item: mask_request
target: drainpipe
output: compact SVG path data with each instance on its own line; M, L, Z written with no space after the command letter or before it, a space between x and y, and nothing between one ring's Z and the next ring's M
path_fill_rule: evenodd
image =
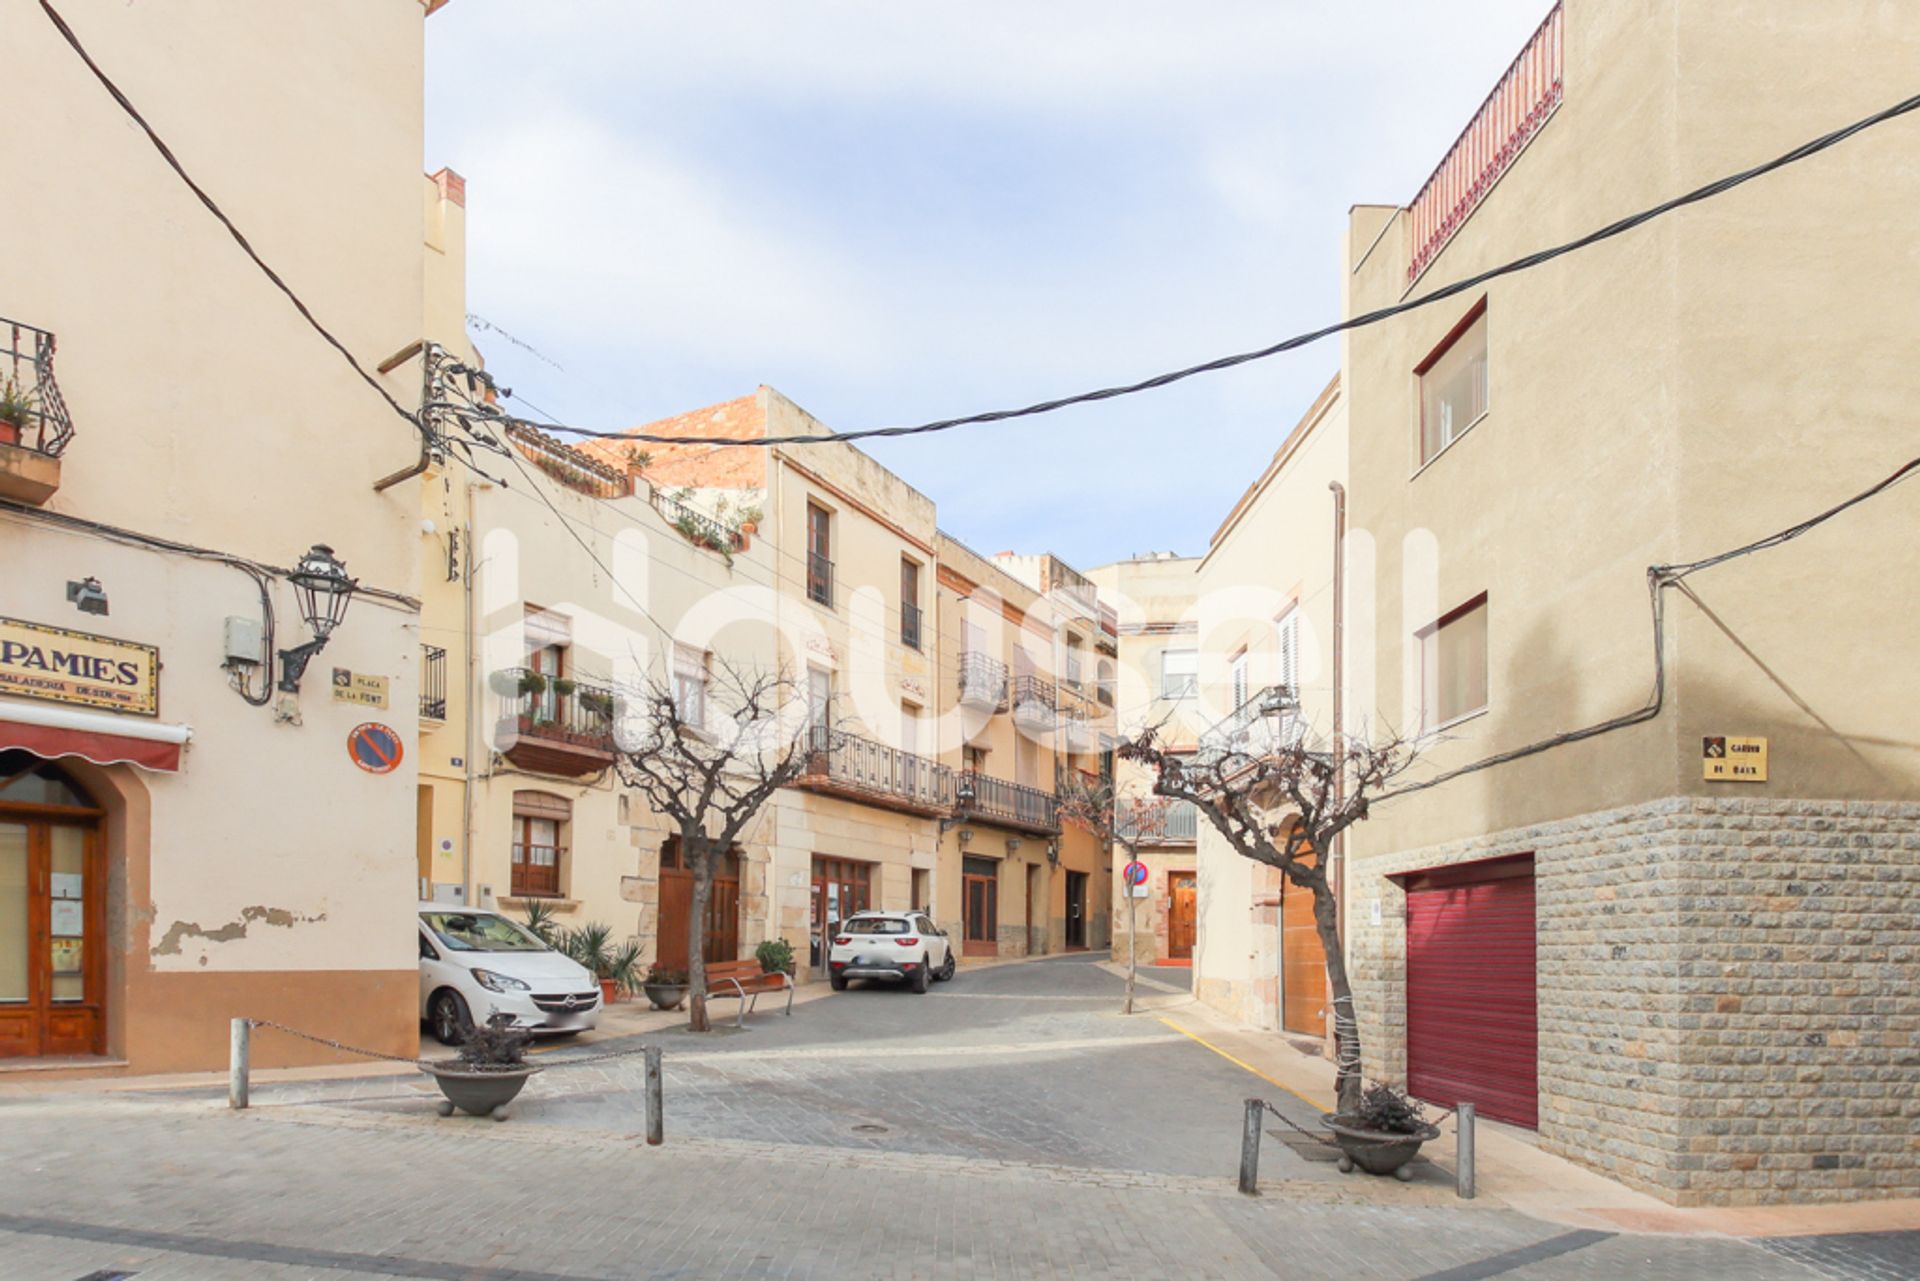
M1329 481L1329 488L1333 496L1332 633L1332 713L1332 749L1336 767L1333 780L1333 798L1337 810L1344 798L1344 590L1344 543L1346 531L1346 491L1339 481ZM1329 860L1329 874L1333 880L1337 907L1336 922L1341 954L1345 958L1345 913L1348 907L1345 882L1344 831L1335 837ZM1333 1043L1333 1021L1327 1022L1329 1043Z
M462 482L464 535L461 562L456 566L462 581L463 624L462 632L465 666L464 750L462 772L462 894L464 906L474 907L473 861L474 813L475 731L481 712L478 688L473 577L475 524L474 517L474 481L469 477Z

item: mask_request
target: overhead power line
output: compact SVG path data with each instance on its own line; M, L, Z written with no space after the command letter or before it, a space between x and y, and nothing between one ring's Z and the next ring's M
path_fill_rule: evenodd
M402 419L430 440L431 436L424 424L402 405L361 364L343 342L327 329L286 281L260 256L249 240L213 198L189 174L168 145L126 95L90 55L70 26L47 0L40 0L40 6L59 33L128 117L139 127L163 159L206 209L217 219L245 254L285 297L313 330L344 359L362 381L372 388Z
M1069 407L1119 398L1160 388L1203 374L1221 371L1295 350L1336 334L1370 326L1465 293L1498 278L1524 271L1621 235L1676 210L1708 200L1751 181L1825 151L1870 128L1920 109L1920 94L1804 143L1768 161L1722 178L1566 242L1521 257L1411 299L1280 340L1262 348L1218 358L1123 385L1054 398L1018 408L990 411L907 426L876 428L818 434L752 438L674 436L630 431L611 431L528 421L542 430L585 437L651 443L727 447L822 444L876 438L913 436L1046 414Z

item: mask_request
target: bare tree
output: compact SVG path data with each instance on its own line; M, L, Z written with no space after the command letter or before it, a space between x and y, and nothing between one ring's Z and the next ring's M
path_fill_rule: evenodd
M1285 708L1267 711L1273 724L1245 726L1224 745L1203 743L1196 753L1175 753L1161 746L1151 728L1118 749L1122 758L1142 763L1155 771L1154 794L1191 803L1242 857L1279 869L1287 880L1312 892L1316 930L1324 953L1336 1040L1338 1111L1350 1112L1357 1106L1362 1086L1361 1041L1343 949L1336 891L1327 871L1335 837L1368 815L1372 803L1415 763L1414 745L1398 736L1376 744L1359 737L1337 739L1333 751L1310 750Z
M784 675L756 672L722 661L703 687L679 690L664 681L648 680L630 695L621 720L617 772L625 784L642 792L653 809L677 826L682 855L693 876L687 960L691 1030L708 1031L704 950L707 914L716 868L773 794L805 773L812 744L800 691Z
M1092 779L1075 771L1066 771L1057 789L1060 820L1087 831L1110 850L1116 845L1125 850L1129 862L1139 860L1141 848L1164 840L1172 802L1163 797L1125 796L1111 776ZM1133 1013L1137 961L1134 924L1137 900L1132 897L1130 885L1125 887L1129 909L1128 962L1123 1014Z

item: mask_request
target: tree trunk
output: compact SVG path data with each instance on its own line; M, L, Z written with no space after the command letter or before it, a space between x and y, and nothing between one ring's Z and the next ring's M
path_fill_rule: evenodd
M709 1030L706 1002L707 985L704 952L706 923L714 873L712 852L704 836L683 834L682 847L693 875L693 883L688 925L689 1027L691 1031L704 1032Z
M1323 874L1311 882L1316 929L1324 952L1329 992L1329 1007L1334 1019L1336 1054L1336 1111L1349 1115L1358 1107L1363 1083L1362 1076L1361 1044L1339 928L1339 908L1332 888Z
M1124 888L1129 906L1129 927L1128 934L1129 954L1124 1007L1123 1013L1130 1015L1133 1011L1137 962L1137 915L1138 899L1132 896L1132 886L1127 884Z

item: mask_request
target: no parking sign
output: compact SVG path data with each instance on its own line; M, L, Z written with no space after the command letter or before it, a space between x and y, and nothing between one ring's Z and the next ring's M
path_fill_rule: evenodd
M399 764L404 753L402 741L396 731L382 724L368 722L358 726L349 734L348 747L350 757L359 768L373 774L390 774Z

